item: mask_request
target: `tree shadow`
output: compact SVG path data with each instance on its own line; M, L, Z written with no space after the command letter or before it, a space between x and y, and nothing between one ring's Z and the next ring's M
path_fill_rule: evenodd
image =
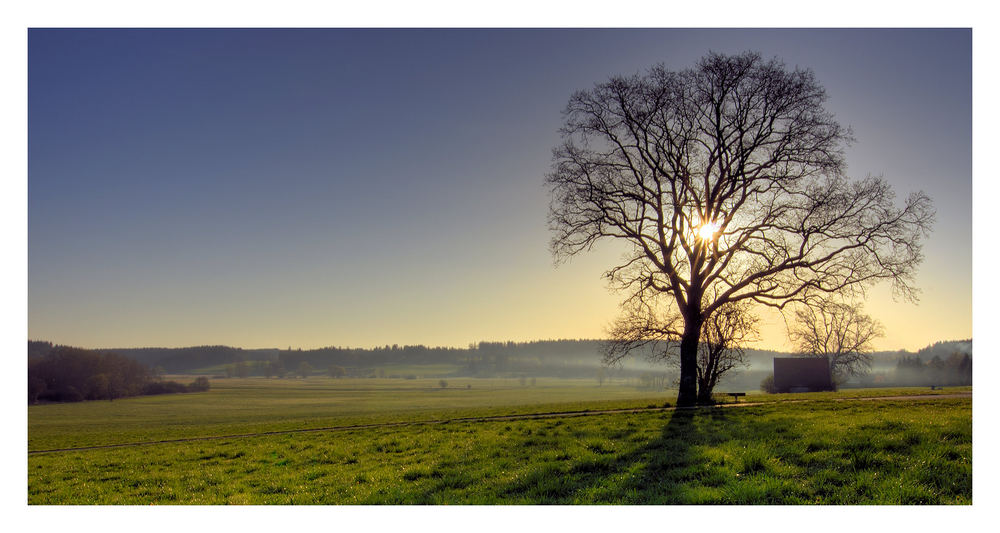
M616 455L610 454L572 460L564 467L550 467L534 472L522 481L511 485L503 493L506 497L544 504L585 503L673 503L680 499L682 489L676 478L699 461L692 448L702 439L697 420L705 413L700 409L676 409L672 414L658 437L629 452Z
M795 438L790 429L792 425L788 418L760 417L748 412L731 413L729 409L707 408L675 409L658 436L625 453L613 453L613 446L593 447L586 458L570 459L559 465L549 464L500 490L499 497L505 503L566 504L575 503L598 504L666 504L721 503L720 488L733 482L733 474L751 475L766 468L770 459L765 453L752 450L738 458L711 456L704 451L749 434L779 435L783 438Z

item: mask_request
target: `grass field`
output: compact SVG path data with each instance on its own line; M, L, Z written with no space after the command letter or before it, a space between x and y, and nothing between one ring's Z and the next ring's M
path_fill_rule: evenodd
M600 388L595 380L537 380L535 386L520 386L517 379L449 379L447 388L441 389L438 379L416 380L388 379L279 379L250 378L213 380L209 392L129 398L124 400L28 406L28 450L35 450L188 437L302 429L343 425L422 420L501 414L658 405L675 398L676 392L650 391L606 383Z
M751 396L747 401L766 400L764 405L726 409L672 410L566 418L447 423L261 436L28 455L28 502L33 504L410 503L798 503L971 504L971 398L835 401L852 396L926 393L927 389L885 390L790 396L811 402L783 402L781 396ZM248 380L219 380L208 393L77 404L30 406L28 450L378 422L436 420L467 416L661 405L674 396L588 382L540 382L534 387L521 387L513 380L457 380L443 391L433 382L406 380Z

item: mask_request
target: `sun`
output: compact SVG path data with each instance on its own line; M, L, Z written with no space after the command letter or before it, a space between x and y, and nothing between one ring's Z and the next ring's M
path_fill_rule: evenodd
M703 240L712 240L715 236L718 231L720 226L718 222L708 222L703 224L698 228L697 232L699 237Z

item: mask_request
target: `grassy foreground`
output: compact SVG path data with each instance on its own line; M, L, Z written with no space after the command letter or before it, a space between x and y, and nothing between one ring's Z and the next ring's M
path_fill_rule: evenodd
M28 460L28 501L32 504L355 504L568 503L669 504L675 503L970 504L972 491L971 398L923 400L831 401L832 395L806 403L771 402L761 406L600 415L576 418L452 423L266 436L29 455ZM645 402L622 400L597 401L597 406ZM41 443L71 440L48 433ZM31 415L44 428L41 410ZM504 410L531 410L525 405Z

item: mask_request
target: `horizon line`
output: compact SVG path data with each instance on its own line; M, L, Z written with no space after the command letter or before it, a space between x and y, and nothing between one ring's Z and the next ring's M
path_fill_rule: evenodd
M309 348L299 347L285 349L277 347L247 347L225 344L198 344L182 346L141 346L87 347L70 344L64 344L42 339L28 339L28 342L40 342L49 343L53 346L63 346L95 351L134 350L149 349L168 349L173 350L198 348L222 347L250 351L268 350L287 351L312 351L329 349L344 350L365 350L372 351L395 347L401 349L409 347L422 347L429 349L466 350L483 343L508 344L525 344L549 342L604 342L608 339L592 338L552 338L548 339L537 339L525 341L507 340L500 341L492 340L482 340L470 343L464 346L429 345L420 343L416 344L405 344L397 343L373 345L369 347L329 345ZM912 351L905 348L874 350L869 353L880 353L903 352L915 353L922 349L928 348L940 343L959 342L973 342L973 337L958 339L944 339L932 342L921 348ZM756 347L750 346L743 349L750 350L783 353L795 353L794 351L764 347Z

